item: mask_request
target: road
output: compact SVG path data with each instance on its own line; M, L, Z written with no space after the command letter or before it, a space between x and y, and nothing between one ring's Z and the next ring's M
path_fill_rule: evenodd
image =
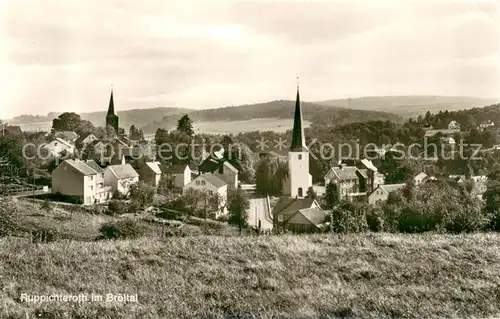
M250 207L248 213L248 222L249 226L254 227L258 227L260 219L260 223L261 229L272 229L273 225L272 221L270 217L269 207L267 202L267 198L263 197L264 198L253 198L249 199L250 203Z

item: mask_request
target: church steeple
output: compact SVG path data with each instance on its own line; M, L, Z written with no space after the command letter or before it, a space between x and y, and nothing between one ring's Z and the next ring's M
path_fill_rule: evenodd
M107 114L107 116L114 115L115 115L114 107L113 90L111 90L111 93L109 103Z
M301 109L299 89L299 85L297 83L297 91L295 109L294 122L293 126L292 139L292 143L290 149L291 152L299 152L308 151L305 142L305 138L303 129L302 124L302 113Z
M114 129L117 134L118 134L119 124L119 119L117 115L115 114L114 105L113 90L112 88L111 92L108 109L106 117L106 126L111 125Z

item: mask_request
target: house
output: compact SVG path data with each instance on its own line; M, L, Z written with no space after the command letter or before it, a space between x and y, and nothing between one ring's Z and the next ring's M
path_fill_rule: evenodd
M90 134L88 135L84 138L81 140L81 144L83 145L87 145L93 143L93 142L98 140L98 139L94 134Z
M342 164L336 167L332 167L328 172L325 177L325 185L332 183L336 185L339 198L349 200L353 200L357 197L366 195L366 179L367 181L366 171L360 170L355 166L348 166Z
M454 182L461 184L461 183L465 183L467 179L465 175L449 175L449 179Z
M191 171L189 165L185 164L175 164L170 166L163 169L167 183L167 187L177 189L182 189L191 182Z
M316 200L308 198L291 198L283 197L278 200L271 213L277 227L287 229L294 232L315 232L320 230L322 225L325 221L327 215L320 207Z
M111 165L105 168L104 173L104 180L106 185L110 185L113 192L117 191L123 195L127 195L130 190L130 186L138 182L139 182L139 175L133 168L130 164L122 164L118 165Z
M51 156L58 158L62 156L65 153L73 154L75 149L74 145L65 140L60 138L55 139L49 143L44 145L43 148L46 149Z
M216 175L227 183L230 190L238 188L238 170L226 160L219 160L212 158L208 158L200 165L199 170L202 173L210 173Z
M376 187L375 180L375 174L379 173L378 172L378 169L374 165L371 160L367 159L360 159L358 167L359 171L365 179L366 183L365 182L366 187L364 191L368 193L372 192L372 190Z
M23 135L23 132L20 126L5 125L2 130L2 134L7 134L15 136L19 136L19 137Z
M412 184L415 186L422 185L420 184L425 183L429 176L424 172L418 172L412 179Z
M368 195L368 203L372 205L374 205L387 201L388 197L389 197L390 193L398 191L402 189L406 184L402 183L400 184L394 184L380 185L372 192Z
M460 123L456 122L458 121L452 120L448 125L448 129L450 130L454 130L458 129L458 131L461 127Z
M220 199L219 204L219 209L215 213L215 219L221 216L227 214L227 208L226 206L228 190L228 186L226 182L217 176L209 173L200 175L193 180L191 182L184 186L183 190L184 194L188 189L193 189L208 193L210 195L214 194L218 194ZM205 207L205 202L200 199L198 204L199 208Z
M71 143L75 143L79 136L73 131L57 131L53 133L56 138L60 138Z
M446 144L451 145L456 143L455 139L451 137L441 137L440 140L442 144Z
M380 185L384 185L385 183L385 175L381 173L378 172L374 174L374 179L373 186L374 184L374 189L378 187Z
M146 162L139 170L139 179L145 183L152 186L157 187L159 184L161 178L162 172L160 168L160 163L158 162Z
M496 126L495 125L493 121L489 120L488 121L482 122L480 123L479 128L482 129L486 129L492 127Z
M56 167L52 173L52 192L72 196L74 196L79 199L86 205L105 202L111 198L111 187L105 186L104 179L104 173L101 167L94 161L66 160Z

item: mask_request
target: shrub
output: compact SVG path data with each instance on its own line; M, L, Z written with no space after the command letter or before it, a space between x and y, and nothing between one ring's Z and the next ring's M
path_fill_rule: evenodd
M126 212L126 205L123 201L114 199L108 203L108 209L113 215L116 214L122 214Z
M144 227L143 227L136 222L130 219L125 219L113 222L109 222L102 225L99 230L101 234L100 239L133 239L141 237L145 231Z
M334 209L331 216L331 229L335 232L343 233L350 232L358 232L365 231L368 227L366 217L364 211L364 207L361 205L349 202L344 202Z

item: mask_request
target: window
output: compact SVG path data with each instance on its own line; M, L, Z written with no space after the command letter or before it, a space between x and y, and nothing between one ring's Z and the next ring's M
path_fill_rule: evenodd
M196 181L196 185L200 185L200 181Z
M302 160L302 154L298 154L298 160Z
M303 197L303 190L300 186L298 189L298 197Z
M93 186L91 184L90 189L91 190L93 190Z
M101 173L101 177L104 178L104 173Z
M206 185L206 182L205 181L201 181L201 185Z

